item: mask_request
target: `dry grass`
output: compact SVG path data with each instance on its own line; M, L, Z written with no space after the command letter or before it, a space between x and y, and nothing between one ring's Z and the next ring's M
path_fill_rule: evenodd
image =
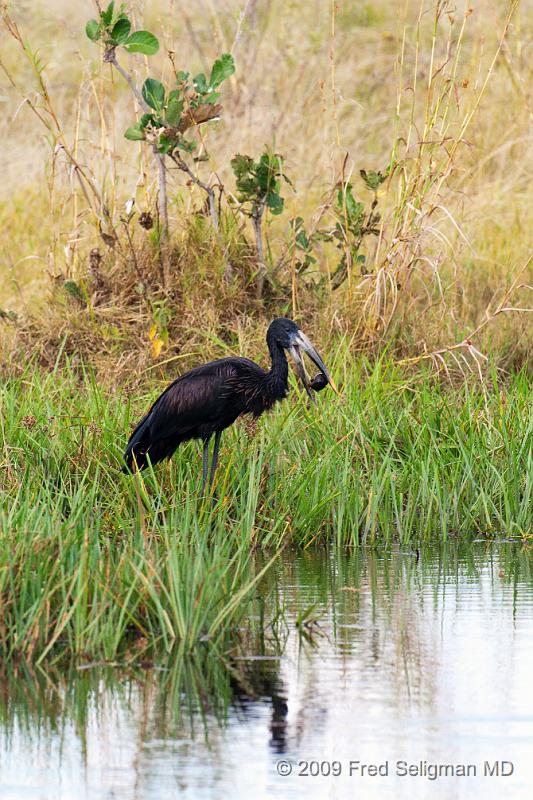
M50 98L47 109L32 64L6 29L2 30L0 94L6 98L0 126L3 180L0 189L0 306L22 315L21 340L38 348L45 362L56 358L58 347L89 352L137 368L202 350L240 349L253 327L252 311L310 316L322 331L349 331L356 347L380 347L392 341L407 360L435 351L434 363L474 369L482 362L476 351L491 352L508 368L526 362L532 348L531 319L526 312L507 310L531 308L532 162L531 158L533 1L453 4L441 0L347 3L224 0L191 5L175 0L128 4L139 26L155 31L166 46L149 64L150 75L170 76L165 48L173 49L178 65L202 70L222 51L233 51L238 71L223 93L223 121L204 128L210 160L197 168L202 180L222 183L227 197L234 188L229 161L237 151L257 156L266 142L284 155L297 191L287 193L287 212L268 227L268 241L274 266L287 251L288 219L300 214L309 226L331 224L332 189L340 179L353 181L355 193L369 204L371 197L358 178L359 169L394 168L378 199L383 216L379 234L365 247L370 275L352 274L340 290L316 289L316 281L295 280L292 257L284 260L262 309L257 307L251 289L255 266L242 219L229 214L226 235L238 274L228 287L222 280L223 262L201 210L205 198L197 188L185 186L183 173L172 171L170 217L173 247L171 287L161 291L153 237L136 227L133 255L120 221L126 199L135 196L139 211L156 208L156 173L147 149L123 139L123 131L135 118L131 97L122 79L99 61L99 51L84 37L83 22L93 14L92 3L18 1L9 12L33 53L38 52ZM332 249L320 246L320 274L329 276L334 268ZM142 56L130 56L127 65L141 82L149 68ZM29 99L49 123L51 106L57 119L45 138L43 125L23 98ZM64 279L75 280L86 294L78 300L64 291ZM100 239L100 230L119 232L119 245L109 249ZM101 249L100 277L89 269L89 251ZM77 179L73 158L82 167L96 191ZM27 321L40 305L38 321ZM55 298L44 310L42 299Z

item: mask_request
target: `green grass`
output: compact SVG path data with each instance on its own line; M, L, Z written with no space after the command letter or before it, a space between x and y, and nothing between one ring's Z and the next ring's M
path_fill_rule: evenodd
M207 640L221 653L256 624L259 581L285 545L420 544L459 535L524 536L533 534L533 420L531 380L522 374L513 377L505 388L462 385L455 388L434 383L427 375L409 379L391 364L354 361L341 346L332 362L336 379L344 386L340 399L325 390L313 409L295 392L271 414L263 417L253 437L248 426L240 424L224 434L216 486L219 498L215 508L199 497L201 458L198 442L184 445L169 464L160 465L140 479L120 473L121 455L131 426L161 388L153 385L133 397L115 387L99 386L90 373L69 367L46 374L29 367L23 377L7 379L0 390L1 449L0 454L0 650L6 658L17 656L39 661L70 655L111 659L160 643L167 651L178 644L188 653Z
M308 653L326 637L333 654L342 659L361 644L362 630L378 621L394 641L401 671L420 662L420 639L406 635L404 614L397 611L411 608L413 598L424 597L428 588L437 606L452 586L478 585L482 571L490 577L490 592L508 587L510 595L519 595L533 580L533 548L514 542L472 544L465 539L421 546L417 558L411 548L370 549L356 548L341 554L313 548L293 553L290 558L279 559L269 572L261 593L266 598L261 611L266 622L275 622L269 630L262 624L257 626L257 635L247 638L224 659L203 645L184 657L180 645L163 654L160 649L134 661L108 664L97 661L55 665L48 661L36 667L7 661L0 668L0 720L5 740L38 728L42 734L70 736L73 728L83 734L90 722L95 702L104 710L109 702L127 707L144 699L144 711L161 738L202 735L208 738L216 726L226 724L232 706L240 709L243 698L256 699L284 693L283 672L278 657L283 653L289 633L299 624L315 617L320 625L298 627L300 654ZM358 617L359 626L346 625L346 619Z

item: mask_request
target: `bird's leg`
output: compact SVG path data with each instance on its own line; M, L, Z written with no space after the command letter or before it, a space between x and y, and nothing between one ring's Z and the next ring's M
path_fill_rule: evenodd
M212 459L211 466L209 482L209 487L211 488L213 483L215 472L217 466L219 449L220 442L221 436L221 431L217 431L215 434L215 439Z
M201 493L203 497L205 490L207 482L209 461L209 438L204 439L203 453L202 476L202 488Z

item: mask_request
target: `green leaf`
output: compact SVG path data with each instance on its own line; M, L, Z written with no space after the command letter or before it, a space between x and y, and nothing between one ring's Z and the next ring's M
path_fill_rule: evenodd
M184 106L184 104L177 91L174 91L170 93L165 115L168 124L174 127L178 126Z
M294 189L294 185L290 178L284 173L280 173L281 176L284 180L290 187Z
M273 169L269 161L265 161L262 155L256 173L257 183L262 194L266 195L270 191L279 189L275 175L275 169Z
M264 195L270 192L279 192L279 182L278 178L282 173L282 160L281 156L267 151L261 155L256 172L258 185Z
M85 304L85 298L83 293L79 286L75 282L71 280L67 280L63 282L63 287L69 295Z
M231 165L233 170L236 177L240 177L244 175L250 171L254 163L252 158L246 155L237 154L231 161Z
M106 10L101 13L101 17L102 21L105 26L109 26L113 18L114 8L114 0L111 0Z
M384 174L380 171L369 170L368 173L365 169L361 169L360 174L368 188L376 191L383 182L387 179L388 175L388 169Z
M205 74L201 73L193 78L193 85L195 89L199 94L205 94L208 90L207 80Z
M89 20L86 25L85 30L87 37L92 41L97 41L100 37L100 27L99 23L95 20Z
M343 189L339 190L338 195L338 205L340 209L345 210L349 220L349 223L353 223L359 218L364 211L364 205L356 201L353 195L352 187L351 183L346 183Z
M158 112L161 111L164 105L165 97L165 90L162 83L155 79L147 78L142 87L142 95L146 103L153 109Z
M131 30L131 24L128 18L120 18L115 24L111 32L111 36L113 43L120 44L124 44L128 38Z
M189 77L189 72L180 70L176 74L176 82L179 84L186 82Z
M159 49L159 43L157 38L150 32L141 30L135 32L128 37L124 46L128 52L136 52L148 55L154 55Z
M149 124L156 124L156 120L153 114L149 113L144 113L141 117L139 121L138 126L142 129L146 128Z
M202 97L202 104L214 104L218 100L220 96L220 92L216 92L212 91L214 92L209 92L209 93Z
M188 153L192 153L196 147L196 142L191 140L187 140L182 137L179 141L176 142L175 146L179 149L184 151Z
M295 240L299 248L305 251L309 249L310 243L307 235L304 230L300 230L296 236Z
M261 156L257 164L249 156L238 154L232 159L231 163L236 179L237 194L240 202L265 203L271 212L276 215L280 214L284 207L284 199L279 195L280 183L279 177L283 175L282 171L283 160L280 155L266 151ZM297 231L298 221L294 220L294 226ZM298 217L300 226L303 221Z
M241 202L255 198L257 194L257 185L255 178L251 177L247 178L243 177L237 180L237 188L239 192L239 198Z
M233 56L229 53L225 53L218 59L214 63L212 68L209 83L210 90L216 89L222 82L235 73L235 64Z
M277 215L281 214L283 210L284 206L284 200L276 191L272 191L267 194L266 199L266 203L272 214Z
M177 145L176 139L166 136L165 134L161 134L158 140L157 149L161 154L166 154L172 151Z
M127 139L133 141L144 141L145 137L144 131L139 122L134 125L135 126L130 127L125 131L124 136Z
M236 186L240 202L244 202L248 200L252 200L257 194L257 180L255 172L256 165L250 156L238 154L231 160L231 165L236 178Z

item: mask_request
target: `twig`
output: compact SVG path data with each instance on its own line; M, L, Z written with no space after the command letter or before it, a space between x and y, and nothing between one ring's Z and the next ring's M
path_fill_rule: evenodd
M209 212L219 245L221 249L225 263L224 278L229 281L233 275L233 266L227 256L226 247L225 249L221 233L214 189L203 181L196 175L193 172L189 166L176 151L169 153L171 159L179 169L187 174L192 182L204 191L208 195Z
M258 268L256 288L256 299L261 301L262 297L266 275L266 269L262 236L262 221L265 205L264 201L255 205L251 215L255 238L258 262Z
M124 219L122 221L128 242L134 266L140 280L142 287L144 296L146 293L146 285L144 276L139 264L129 229L129 222Z
M109 63L113 65L126 81L139 103L142 109L147 113L151 113L152 109L149 107L135 83L129 72L121 66L116 57L116 49L113 47L109 47L105 52L103 57L104 63Z
M202 189L208 195L210 214L214 228L217 233L219 232L219 223L215 200L215 194L213 189L194 174L186 162L185 162L175 151L169 154L171 158L179 169L184 172L190 177L191 181Z
M164 155L160 153L154 144L152 149L157 163L158 171L158 209L160 228L161 281L164 288L166 281L166 274L169 270L170 265L169 250L169 231L168 210L167 177ZM143 111L150 113L151 109L144 99L131 75L116 59L116 47L108 47L105 51L103 59L105 63L109 63L115 68L128 84Z
M59 120L55 112L42 72L37 65L33 56L28 46L24 41L15 22L10 18L5 7L1 7L2 19L9 33L17 42L30 62L39 86L39 92L45 104L46 109L52 121L53 125L45 118L39 109L28 97L23 98L32 111L60 145L65 154L75 170L76 174L84 192L90 208L97 214L82 183L82 179L90 189L100 207L102 203L100 194L94 183L75 157L67 143ZM18 89L17 85L4 63L0 61L0 66L13 87Z
M472 344L472 340L488 325L500 314L512 312L533 313L533 308L529 308L508 306L507 304L511 295L516 289L523 288L532 288L523 284L519 284L520 277L533 260L533 255L529 257L524 265L519 271L495 309L491 311L487 308L485 314L485 319L473 330L459 342L444 347L434 351L409 358L400 360L398 364L415 364L428 358L441 360L444 355L449 354L453 355L453 351L465 349L470 353L479 366L479 358L486 361L487 357L482 353Z

